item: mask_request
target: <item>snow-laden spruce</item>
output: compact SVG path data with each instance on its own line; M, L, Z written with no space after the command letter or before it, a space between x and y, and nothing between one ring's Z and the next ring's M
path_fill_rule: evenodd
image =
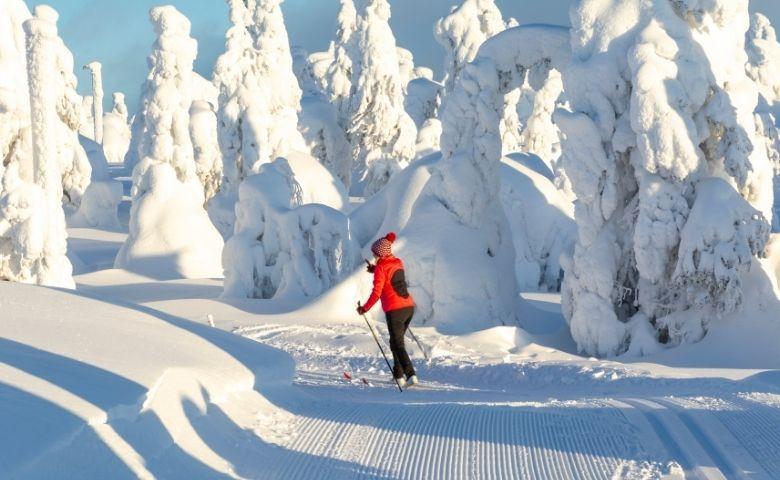
M84 66L84 69L90 72L92 84L91 107L93 127L91 139L101 145L103 141L103 101L104 95L102 77L102 63L94 61Z
M474 60L463 68L453 90L445 99L442 109L442 159L416 201L409 220L399 237L400 256L406 261L411 286L417 303L420 317L445 331L472 331L493 325L515 323L518 289L515 274L515 253L510 226L500 199L500 176L502 149L500 125L504 110L504 95L520 87L528 69L546 65L548 69L561 69L568 59L569 32L564 27L524 26L507 30L485 42Z
M314 75L310 57L305 50L300 47L293 47L293 53L294 71L303 92L298 127L306 142L308 149L312 156L316 158L334 175L339 178L346 188L349 188L351 177L351 150L344 130L338 121L337 109L320 89Z
M570 255L576 239L576 224L574 220L574 205L555 185L549 171L536 172L533 167L537 165L544 167L544 163L541 159L530 154L515 153L502 160L500 175L500 200L509 221L515 253L515 273L520 291L560 291L563 271L560 261L562 255Z
M448 93L454 89L456 81L465 65L473 60L484 41L502 31L506 28L501 12L492 0L464 0L460 6L453 8L450 14L437 21L434 28L435 39L445 49L444 74L444 83L445 89Z
M335 37L329 48L327 58L328 65L320 82L329 99L335 106L339 123L343 128L347 129L349 116L349 98L352 90L353 74L353 66L355 61L359 60L356 34L358 22L357 12L353 0L341 0L341 4L337 19L337 27Z
M103 121L103 151L108 162L112 164L122 164L130 146L130 128L128 122L128 111L125 102L125 95L119 92L115 92L112 96L113 105L111 111L104 114Z
M197 175L204 189L204 199L206 205L219 191L222 179L222 160L217 133L218 129L215 105L203 100L194 100L191 105L189 113L190 117L190 134L194 150L194 157Z
M518 105L518 112L522 110L521 104L523 99L527 99L529 103L528 115L519 115L522 126L520 132L519 147L520 151L539 156L549 167L554 173L556 185L563 195L574 201L574 194L570 183L560 161L561 151L560 130L553 120L555 109L562 104L561 100L563 95L563 80L559 71L555 70L549 72L544 80L538 80L535 72L529 72L526 84L520 93L524 97Z
M56 145L56 157L59 163L62 187L62 201L67 216L76 211L81 204L81 200L90 182L91 174L91 167L87 156L79 140L82 98L77 93L77 78L74 72L74 57L61 38L54 31L56 36L51 39L50 45L53 50L55 65L52 71L56 78L48 85L55 90L52 94L55 98L56 110L58 120L46 134L53 137Z
M223 297L228 298L272 298L285 301L299 301L303 298L318 296L354 270L358 261L358 250L353 244L349 234L349 221L343 213L324 205L312 203L302 195L305 190L297 180L303 176L296 174L286 159L282 158L260 167L260 172L245 179L239 189L239 200L236 206L236 233L226 242L223 257L225 276ZM327 178L327 172L322 165L309 163L305 168L310 169L317 182ZM307 162L310 157L294 155L289 158L292 163Z
M756 89L745 73L745 33L748 27L748 2L731 0L664 2L582 0L571 12L573 60L563 72L564 87L573 112L559 111L554 118L564 133L563 163L577 197L578 239L574 256L566 262L563 295L564 311L580 350L596 355L616 355L627 350L632 339L646 335L648 321L658 329L657 338L675 343L698 339L683 333L706 330L707 319L740 306L740 286L734 280L744 267L744 256L762 251L765 238L756 223L771 217L772 199L771 170L764 148L754 148ZM706 194L704 181L711 176L724 178L755 210L740 202L740 196L724 194L720 185L715 193ZM737 223L715 235L704 214L709 207ZM699 310L705 291L712 300L704 312Z
M437 21L434 28L434 33L438 43L445 49L444 80L444 89L447 95L452 92L458 77L466 64L474 59L481 45L488 39L508 28L517 27L517 21L511 18L505 22L500 11L493 0L464 0L460 6L453 8L450 14ZM501 123L502 141L504 153L508 153L520 151L520 123L517 112L517 106L521 93L516 89L503 95L505 106Z
M193 278L220 277L222 273L220 258L223 242L221 237L210 221L204 208L204 192L198 176L190 133L190 109L193 102L192 67L197 54L197 43L190 35L190 21L172 6L151 8L150 19L157 37L149 57L150 70L143 88L141 116L143 123L138 144L140 161L133 171L132 204L128 238L117 255L115 267L139 272L155 278Z
M353 61L353 94L351 98L348 129L348 134L355 160L353 171L352 193L362 196L371 196L383 187L390 177L406 166L416 154L416 126L404 109L404 88L400 72L395 38L389 24L390 6L387 0L359 0L357 6L360 19L355 33L359 58Z
M65 217L61 200L63 190L60 169L59 130L61 126L58 109L62 94L60 67L61 41L58 36L56 23L59 15L48 6L38 6L32 19L24 3L11 0L0 5L0 130L0 147L2 151L2 185L0 189L0 279L4 280L68 288L74 288L71 265L66 255L67 250Z
M777 40L776 32L767 18L757 12L751 16L751 24L746 37L746 48L748 56L747 71L748 76L757 84L759 91L759 101L755 112L757 129L757 133L775 169L774 185L775 197L775 203L773 214L773 231L780 231L780 135L776 126L777 118L780 113L780 44Z
M218 59L214 71L214 82L219 89L217 117L219 129L218 136L223 162L223 179L220 192L209 205L209 214L223 236L227 237L233 232L238 186L245 177L257 172L260 166L294 151L305 152L308 148L298 128L298 117L302 93L293 70L293 62L281 8L282 0L262 0L247 2L240 0L228 0L232 25L227 33L226 50Z
M262 0L247 2L240 0L229 0L232 26L227 33L226 52L216 61L214 80L219 89L219 104L218 117L220 124L219 139L223 156L225 181L224 190L236 189L242 179L258 170L260 166L292 151L306 151L305 143L297 128L301 92L294 74L290 48L281 8L282 0Z

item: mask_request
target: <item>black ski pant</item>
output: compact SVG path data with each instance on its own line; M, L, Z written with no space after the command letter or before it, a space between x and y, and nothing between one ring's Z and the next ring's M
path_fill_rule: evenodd
M416 374L409 356L405 348L404 338L414 313L414 306L404 308L386 312L386 317L388 328L390 335L390 346L393 356L394 363L393 372L395 378L400 378L409 377Z

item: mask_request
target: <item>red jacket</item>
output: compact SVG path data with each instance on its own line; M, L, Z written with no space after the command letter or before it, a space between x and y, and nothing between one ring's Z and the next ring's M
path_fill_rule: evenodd
M365 311L369 311L380 298L381 300L383 311L387 312L403 308L416 306L411 295L406 291L406 297L402 296L406 289L404 266L401 260L393 256L380 258L377 262L374 272L373 289L371 294L364 306Z

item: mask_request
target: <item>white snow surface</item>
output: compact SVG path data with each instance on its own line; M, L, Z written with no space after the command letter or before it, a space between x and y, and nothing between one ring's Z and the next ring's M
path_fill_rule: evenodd
M414 319L412 327L430 359L427 363L413 340L406 341L423 385L398 393L364 321L353 312L352 300L370 289L370 275L358 270L349 289L339 286L314 301L220 300L221 283L213 280L159 280L101 266L105 251L122 244L121 235L90 229L71 230L71 247L93 272L77 276L78 291L62 291L0 282L0 305L5 313L0 326L0 411L0 428L13 434L0 437L1 470L19 478L343 478L466 479L472 474L485 479L522 478L774 478L780 456L776 442L766 433L780 425L776 409L780 403L777 301L759 306L757 293L768 286L765 270L752 271L747 302L751 307L738 317L713 319L711 332L700 343L662 350L643 358L619 357L608 361L578 356L554 294L527 294L520 309L523 326L492 327L461 336L444 335ZM370 319L386 349L386 327Z
M632 341L646 332L646 322L659 320L696 307L696 301L682 293L671 277L677 258L683 256L681 236L695 203L700 182L712 176L726 179L768 221L772 215L772 169L765 151L757 140L754 112L758 95L756 85L746 76L745 34L749 27L748 1L656 2L584 0L571 10L573 60L562 70L565 90L572 112L560 110L554 119L563 132L563 165L577 198L578 240L573 258L565 266L563 307L580 348L592 354L613 355L626 351ZM740 263L729 263L726 268L738 270ZM666 336L661 327L657 338Z

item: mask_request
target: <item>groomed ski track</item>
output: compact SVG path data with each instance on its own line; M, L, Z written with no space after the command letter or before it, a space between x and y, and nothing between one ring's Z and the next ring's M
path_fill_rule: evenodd
M314 359L301 353L312 349L291 343L294 327L266 326L238 330L240 334L279 347L286 345L300 365L295 385L302 399L293 412L296 418L295 433L268 465L263 478L293 479L324 478L469 479L641 479L663 478L722 479L780 479L780 397L739 393L740 386L724 380L671 381L649 378L625 379L629 389L606 387L601 398L598 386L580 390L575 381L571 389L555 388L556 380L545 384L534 380L518 389L498 384L473 389L441 380L453 374L445 365L421 366L422 378L433 377L437 379L400 394L381 372L380 358L350 361L373 385L366 388L358 379L348 383L332 366L337 352L318 351ZM569 367L551 364L526 366L531 371L550 369L548 374L560 378L572 375ZM323 369L304 370L322 361ZM481 374L497 367L485 366L478 369ZM468 377L470 369L457 367ZM418 353L416 362L423 363Z

